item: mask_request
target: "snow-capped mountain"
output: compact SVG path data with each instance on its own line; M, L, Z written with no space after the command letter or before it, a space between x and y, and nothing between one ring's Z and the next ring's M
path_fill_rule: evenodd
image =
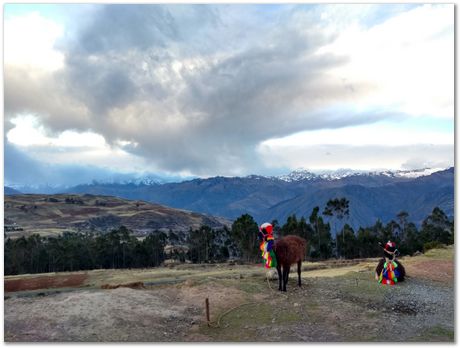
M339 180L347 177L356 176L385 176L395 178L411 178L411 179L423 176L427 176L439 171L445 170L447 168L422 168L424 169L408 170L400 170L392 171L388 170L376 171L362 171L349 169L327 170L318 171L315 173L305 169L297 169L288 174L279 176L277 178L283 181L288 182L321 180Z
M130 179L126 179L122 181L111 182L113 183L111 184L133 184L138 186L141 185L145 185L147 186L152 185L156 185L165 183L166 181L158 177L147 176L145 177L138 177Z
M285 175L278 176L277 178L283 181L290 182L300 181L309 180L314 180L319 178L319 176L318 175L307 170L301 169L296 169L290 173Z
M405 170L391 171L386 171L379 173L382 175L386 175L392 177L400 177L411 178L415 178L423 176L427 176L432 174L446 169L447 168L426 168L422 169L411 170L403 171Z

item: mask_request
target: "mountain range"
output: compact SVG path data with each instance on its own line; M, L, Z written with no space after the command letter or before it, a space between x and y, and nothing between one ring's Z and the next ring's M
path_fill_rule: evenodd
M374 224L378 218L384 223L396 218L397 213L403 210L409 212L409 220L419 225L437 205L451 218L454 214L454 167L445 170L425 169L413 171L399 171L359 172L348 170L333 172L313 173L303 170L297 170L287 175L276 177L269 177L254 175L243 177L215 177L204 179L196 179L173 183L162 183L141 181L125 183L94 183L67 188L64 193L107 195L136 200L142 200L175 208L188 210L233 220L246 213L252 215L258 223L277 219L282 225L289 215L304 216L308 219L314 206L319 206L322 211L329 199L344 197L350 201L350 214L346 222L355 228Z

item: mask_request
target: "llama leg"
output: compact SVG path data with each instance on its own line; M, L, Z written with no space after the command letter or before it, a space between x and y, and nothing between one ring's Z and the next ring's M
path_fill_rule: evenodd
M283 268L284 275L283 273L283 291L287 291L286 288L288 282L290 270L290 266L286 266L284 270Z
M282 272L282 287L281 291L286 291L286 281L287 267L283 267Z
M281 266L279 263L276 268L277 268L278 277L279 285L279 291L283 290L282 289L282 277Z
M301 287L301 267L302 261L298 261L297 265L298 281L298 286Z

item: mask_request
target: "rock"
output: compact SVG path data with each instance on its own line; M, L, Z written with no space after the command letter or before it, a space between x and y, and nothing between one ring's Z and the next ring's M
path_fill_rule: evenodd
M423 254L419 251L417 251L411 256L418 256Z
M298 303L294 303L294 307L298 307L301 305Z

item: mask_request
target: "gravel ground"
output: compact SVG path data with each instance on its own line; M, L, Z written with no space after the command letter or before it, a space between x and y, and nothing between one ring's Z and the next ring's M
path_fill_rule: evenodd
M305 279L302 288L297 287L294 279L290 280L287 294L283 296L274 291L263 303L253 308L255 314L248 314L247 310L239 310L226 317L222 329L203 329L204 333L217 341L229 341L316 342L427 342L454 341L454 301L455 295L452 282L444 283L423 279L410 278L406 281L395 286L380 285L374 280L372 272L353 272L344 276ZM276 287L273 281L272 288Z
M395 286L383 286L375 292L367 293L361 289L368 284L359 285L363 280L359 280L355 291L351 290L353 281L349 281L348 287L341 284L331 284L321 291L322 296L327 299L339 300L352 305L354 314L351 318L350 325L358 325L363 318L366 320L373 319L374 315L378 320L378 330L373 329L365 333L373 332L369 338L373 341L403 341L413 340L420 341L424 339L432 340L449 340L450 336L444 337L436 337L447 332L454 332L454 305L455 293L452 284L445 284L429 280L417 279L412 278ZM391 332L391 339L387 336ZM358 335L355 340L360 340Z

